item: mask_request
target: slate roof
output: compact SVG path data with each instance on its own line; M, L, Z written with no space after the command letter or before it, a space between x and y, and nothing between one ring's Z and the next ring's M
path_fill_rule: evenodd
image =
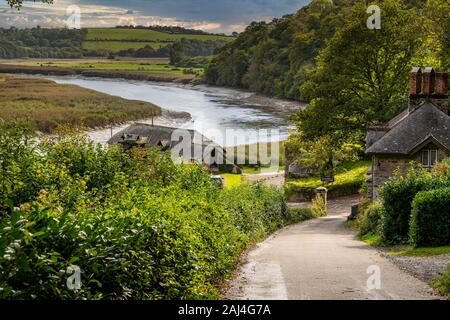
M450 151L450 116L443 112L431 102L427 101L411 112L405 111L384 126L384 130L380 128L369 130L366 140L367 148L366 154L370 155L377 154L391 154L408 155L414 152L417 147L426 142L436 142L445 148Z
M124 139L128 135L132 135L141 138L145 138L147 145L153 147L161 147L165 150L174 148L178 143L178 141L172 141L172 135L175 130L179 130L181 129L162 126L154 126L147 124L135 123L114 135L111 138L108 142L108 144L113 144L118 143ZM222 147L215 143L211 140L195 130L182 129L184 134L189 134L191 137L191 141L192 155L195 155L195 148L201 148L202 152L207 146L211 147L207 149L215 149L218 155L221 156L225 153ZM201 160L200 158L195 160Z
M147 138L147 142L150 146L155 147L161 142L166 143L172 143L172 135L174 131L180 129L171 127L159 126L139 123L135 123L114 135L108 142L108 144L113 144L118 142L123 139L124 134L133 135ZM182 129L183 131L188 132L191 136L193 143L198 144L206 145L212 143L212 141L206 137L199 133L194 130Z

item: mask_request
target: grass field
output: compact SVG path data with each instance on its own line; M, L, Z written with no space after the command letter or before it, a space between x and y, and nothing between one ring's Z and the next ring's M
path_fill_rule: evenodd
M90 41L101 40L124 40L133 41L131 40L162 42L160 41L173 42L183 38L187 39L204 40L230 40L234 39L233 37L216 35L182 34L172 34L146 29L136 29L114 28L89 28L86 40Z
M369 167L370 163L369 161L360 161L356 162L348 163L337 169L337 173L335 176L335 180L334 184L342 184L351 183L355 181L364 181L366 176L366 172ZM298 179L288 179L289 183L299 186L304 187L316 188L321 186L324 184L321 180L321 177L310 177L312 178Z
M27 77L18 77L0 74L0 118L8 122L16 120L31 120L40 131L47 133L52 132L57 126L65 124L91 128L98 127L151 117L153 115L159 115L161 111L159 107L146 102L128 100L108 95L73 85L61 85L49 80Z
M111 52L117 52L122 50L133 49L137 50L144 47L148 45L154 48L154 49L158 49L162 47L167 46L168 43L154 42L142 42L120 41L83 41L83 49L94 50L105 50Z
M169 72L179 74L183 74L183 68L176 68L167 64L169 63L168 59L162 58L156 58L142 59L134 58L130 59L123 58L125 59L116 59L112 60L108 59L60 59L62 60L54 59L36 60L32 59L28 60L0 60L0 63L5 64L24 66L49 67L55 67L76 69L114 70L117 71L152 71Z
M450 252L450 246L442 246L438 247L428 247L412 248L408 248L397 251L393 251L389 252L390 255L399 256L429 256L436 255L445 254Z
M117 52L122 50L126 50L130 48L137 49L143 48L144 46L149 45L156 49L166 46L182 39L189 39L206 41L209 40L217 40L232 41L234 37L215 35L181 34L172 34L145 29L133 29L111 28L89 28L86 39L83 43L83 48L91 50L103 50L111 52Z
M45 74L49 70L59 69L72 71L76 74L88 76L90 75L102 77L121 78L141 80L168 81L174 81L187 82L192 80L197 76L194 74L185 74L184 69L192 69L198 74L202 74L204 69L198 68L177 68L169 65L169 60L164 58L126 58L106 59L97 58L93 59L28 59L6 60L0 60L0 67L6 66L5 72L10 73L28 73L34 69L34 74L41 72ZM11 70L12 66L16 69Z
M334 197L350 195L358 193L366 178L366 172L370 165L370 161L358 161L354 162L349 162L345 163L338 168L334 177L336 182L330 183L323 183L320 176L316 176L308 178L303 178L299 179L295 178L288 179L285 186L285 190L290 197L297 197L291 199L296 201L310 199L315 196L315 189L319 187L324 186L328 189L330 197Z

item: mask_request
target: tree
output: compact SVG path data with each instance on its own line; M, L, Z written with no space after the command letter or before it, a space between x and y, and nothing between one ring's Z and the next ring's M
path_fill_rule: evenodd
M8 4L12 7L19 8L22 6L23 0L6 0ZM44 3L49 3L49 4L53 3L53 0L37 0ZM32 0L35 2L36 2L36 0Z
M181 43L180 42L176 42L171 46L170 55L170 64L175 66L178 65L184 60L185 56L183 47Z
M369 30L366 23L368 18L367 7L364 1L358 1L354 6L350 15L346 16L345 24L334 36L319 54L316 67L309 75L309 80L305 82L301 88L302 93L310 102L306 109L298 112L295 119L299 130L303 132L304 138L314 140L326 136L332 139L331 145L340 145L362 141L368 124L373 122L378 123L389 120L405 107L408 75L414 55L421 46L423 32L422 23L416 9L408 9L403 3L396 0L387 0L377 2L382 11L382 29Z
M429 41L433 45L429 46L435 51L428 54L435 54L440 63L440 68L444 71L450 71L450 2L445 0L428 0L424 8L424 12L427 19L425 24Z
M291 134L285 143L286 157L287 162L290 163L295 162L312 170L312 172L317 172L324 176L334 176L336 167L346 161L354 161L358 159L363 149L362 144L357 144L345 143L341 145L337 145L329 136L320 137L314 140L305 139L302 133L297 131Z

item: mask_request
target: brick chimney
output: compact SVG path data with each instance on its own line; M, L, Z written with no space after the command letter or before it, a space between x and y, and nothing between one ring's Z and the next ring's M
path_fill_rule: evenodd
M419 106L421 101L426 100L431 102L448 115L448 74L441 72L435 72L433 68L429 67L425 68L423 74L420 68L415 67L411 70L409 82L409 110L410 112L414 110Z

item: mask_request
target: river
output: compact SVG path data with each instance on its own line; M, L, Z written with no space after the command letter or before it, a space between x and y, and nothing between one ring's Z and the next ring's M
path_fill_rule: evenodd
M245 143L249 144L257 142L277 141L286 140L288 132L293 126L287 118L304 105L295 102L269 98L245 91L223 88L162 83L109 79L46 76L46 78L62 84L74 84L86 88L128 99L146 101L159 106L163 109L163 116L153 119L155 124L196 130L223 146L230 146L243 143L241 141L229 141L215 137L214 132L224 132L228 129L243 129L248 134ZM129 125L129 123L110 128L89 131L89 135L95 142L104 143L111 137L111 133L115 134ZM142 119L141 123L151 123L152 119ZM179 115L184 112L184 116ZM254 133L259 132L259 136ZM267 131L268 135L263 134Z

